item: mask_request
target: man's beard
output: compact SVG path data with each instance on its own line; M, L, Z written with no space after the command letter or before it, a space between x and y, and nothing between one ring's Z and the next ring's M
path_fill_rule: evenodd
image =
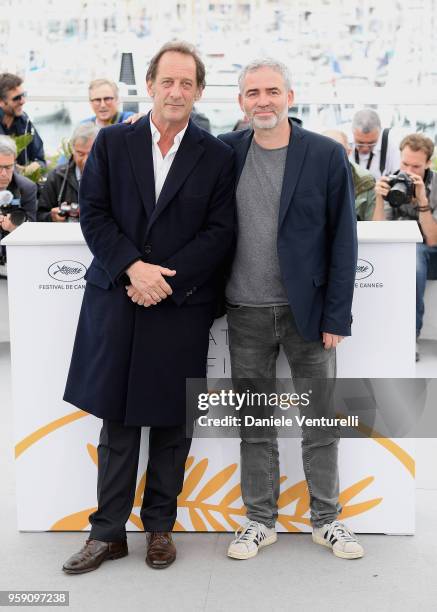
M249 121L252 128L255 127L258 129L272 129L276 127L288 114L288 107L285 107L282 112L271 117L267 119L261 119L256 116L256 114L252 115Z
M10 117L16 117L15 110L11 108L6 106L7 107L2 108L3 112L4 115Z

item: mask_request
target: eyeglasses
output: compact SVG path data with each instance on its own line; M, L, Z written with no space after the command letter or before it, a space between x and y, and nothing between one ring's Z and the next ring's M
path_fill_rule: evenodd
M11 98L12 103L13 102L17 102L21 100L21 99L26 97L27 96L27 92L23 92Z
M355 142L354 145L356 149L367 148L373 148L377 145L377 141L373 142L365 143Z
M74 154L77 158L82 159L88 156L89 155L89 151L85 152L81 151L77 151L73 146L73 152Z
M92 104L100 105L103 101L106 105L107 104L111 103L116 98L112 97L108 97L89 99Z
M0 173L4 171L7 172L9 172L14 169L15 165L16 164L9 164L7 165L0 165Z

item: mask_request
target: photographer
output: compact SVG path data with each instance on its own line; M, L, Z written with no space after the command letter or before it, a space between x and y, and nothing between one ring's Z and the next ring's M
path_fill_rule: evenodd
M375 190L375 180L373 176L370 172L353 161L349 159L354 187L355 203L355 208L357 217L357 221L368 221L375 220L375 201L376 197ZM343 132L339 130L326 130L322 134L340 143L345 149L348 156L350 155L351 151L348 141L347 135Z
M15 169L17 150L14 140L8 136L0 135L0 193L2 197L0 207L0 227L3 232L10 232L26 220L35 221L37 208L36 197L37 187L33 182L19 174ZM9 192L5 194L1 192Z
M37 187L32 181L20 175L16 170L16 165L17 149L14 140L8 136L0 135L0 239L14 230L25 221L30 220L35 222L37 205L36 199ZM6 247L0 245L0 276L3 277L6 273Z
M350 160L354 162L359 166L369 171L376 180L382 175L389 174L394 171L399 167L399 149L398 144L401 139L399 132L391 128L382 128L381 121L379 116L376 111L370 108L365 108L356 112L352 120L353 147L350 153Z
M78 196L79 186L85 163L93 145L98 129L94 123L88 122L79 125L75 130L70 141L72 153L68 161L51 171L44 186L39 200L37 217L39 221L57 222L74 221L79 221Z
M437 173L430 169L434 146L432 140L422 134L412 134L405 137L400 144L400 170L393 175L381 177L376 184L376 197L375 220L416 220L423 237L423 243L417 244L416 267L416 335L418 339L422 327L424 311L424 295L431 259L437 258ZM416 343L416 362L419 358L419 351Z

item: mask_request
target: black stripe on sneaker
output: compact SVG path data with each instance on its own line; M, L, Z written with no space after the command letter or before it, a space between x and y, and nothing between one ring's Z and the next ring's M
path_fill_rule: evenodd
M337 542L337 538L334 538L331 542L332 546L333 545Z
M335 537L333 533L332 533L329 539L329 540L332 544L332 540L336 538Z

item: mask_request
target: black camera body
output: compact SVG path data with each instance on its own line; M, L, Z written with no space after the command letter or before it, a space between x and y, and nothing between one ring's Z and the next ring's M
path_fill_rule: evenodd
M26 212L18 206L10 204L0 204L0 215L7 216L5 215L10 215L11 222L16 226L18 226L25 222L27 218ZM0 266L6 266L6 251L4 247L0 246ZM0 240L8 233L0 227ZM1 272L0 276L4 277Z
M19 206L19 200L14 201L14 197L12 192L8 190L0 190L0 215L6 216L9 215L12 222L15 226L18 226L25 222L27 218L26 212Z
M8 190L0 190L0 215L5 216L10 215L10 220L15 226L19 226L27 220L27 214L18 204L14 204L14 198L12 192ZM6 251L4 247L0 246L0 266L2 267L6 265ZM0 226L0 240L8 233ZM0 276L4 276L0 272Z
M79 222L79 216L80 212L79 208L79 204L75 202L68 203L64 202L59 205L60 210L58 214L62 217L66 217L66 220L70 222Z
M385 198L394 209L403 205L411 203L415 196L415 185L413 179L407 174L403 172L398 172L400 173L388 176L388 180L386 181L390 187L390 191Z
M16 226L18 226L25 222L27 218L26 212L21 208L15 205L8 204L6 205L0 205L0 215L5 216L9 214L12 223Z

